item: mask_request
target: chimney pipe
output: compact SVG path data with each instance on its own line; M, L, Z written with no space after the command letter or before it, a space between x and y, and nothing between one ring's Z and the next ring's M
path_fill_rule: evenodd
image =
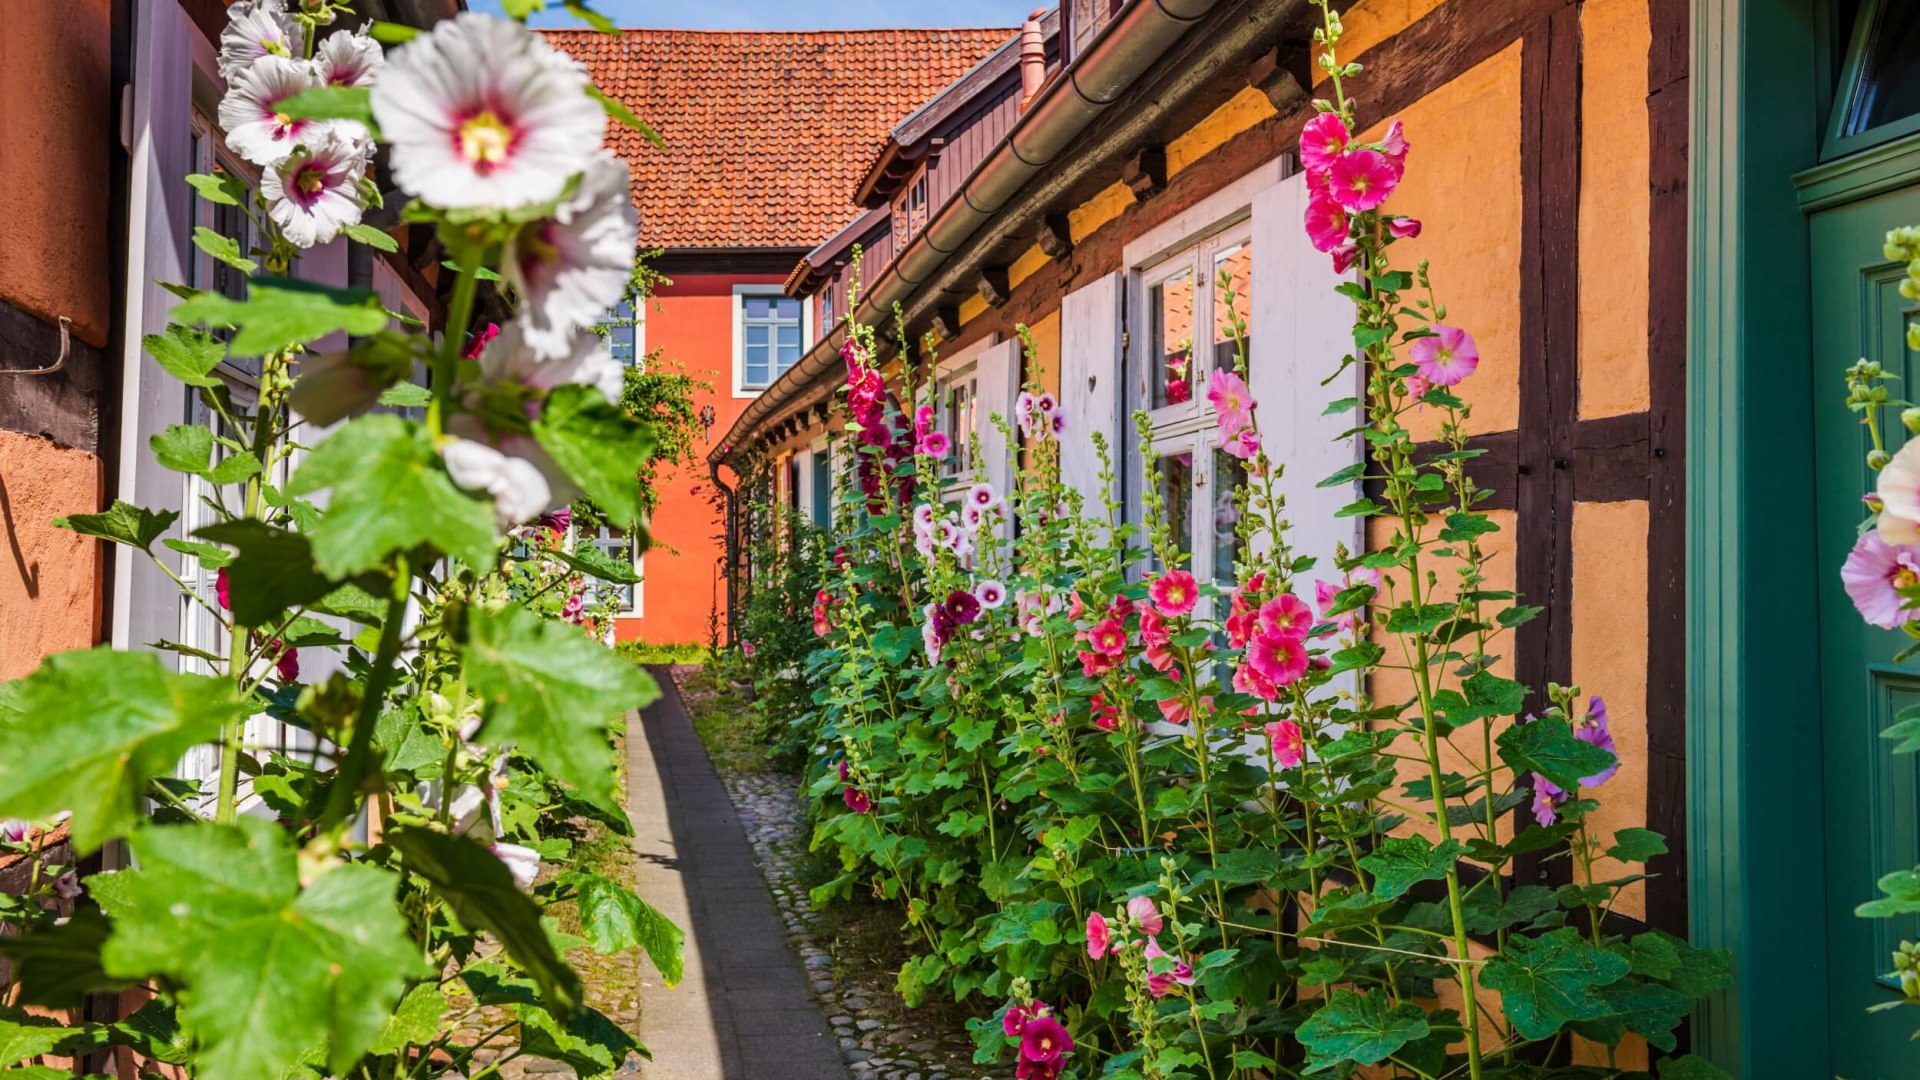
M1041 23L1048 11L1045 7L1031 13L1023 25L1020 36L1020 68L1023 94L1020 108L1024 112L1045 83L1045 37Z

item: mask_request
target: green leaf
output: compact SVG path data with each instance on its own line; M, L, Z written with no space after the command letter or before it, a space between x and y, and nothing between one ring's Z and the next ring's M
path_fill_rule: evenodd
M1447 515L1445 527L1440 534L1440 539L1448 543L1469 541L1485 534L1501 531L1499 527L1486 515L1467 512L1454 512Z
M28 1058L50 1053L69 1037L81 1033L81 1029L60 1026L55 1021L45 1018L26 1018L22 1021L0 1017L0 1063L18 1063ZM71 1071L59 1074L71 1078Z
M344 231L353 240L384 252L398 252L398 243L387 231L364 223L355 223L346 227Z
M172 471L195 475L204 475L208 470L214 445L212 432L204 426L175 424L151 437L149 445L157 463Z
M129 983L109 976L101 965L100 952L109 935L110 925L95 907L80 907L70 918L59 924L37 924L16 936L0 937L0 954L12 960L11 982L20 988L19 1003L54 1008L77 1008L83 1006L89 994L119 990Z
M659 692L646 672L570 626L545 619L516 604L497 610L473 608L462 652L471 686L489 706L478 739L490 745L515 744L548 771L590 798L604 798L611 792L613 759L605 731L610 720L653 701Z
M1890 918L1902 915L1920 913L1920 869L1893 872L1880 878L1877 884L1883 894L1882 898L1859 904L1855 910L1856 916L1863 918Z
M1592 1036L1610 1045L1618 1044L1621 1028L1643 1036L1652 1047L1671 1052L1678 1045L1673 1032L1691 1009L1692 998L1666 986L1629 979L1623 979L1599 988L1597 992L1605 1007L1604 1014L1590 1021L1578 1022L1578 1027L1588 1029Z
M246 257L236 239L221 234L206 226L196 226L192 238L194 245L217 261L250 275L259 269L258 263Z
M544 1001L563 1012L581 1003L581 979L558 955L541 925L539 908L532 899L518 888L505 864L476 841L415 827L403 827L388 833L386 842L405 857L407 869L429 881L435 893L465 926L490 933L538 984Z
M533 431L538 442L577 485L604 510L610 520L627 525L640 520L641 506L637 470L652 454L654 441L651 429L627 416L620 408L610 403L595 388L565 384L553 390Z
M444 739L428 731L415 717L411 709L396 709L382 714L376 722L374 739L383 756L383 767L390 772L412 772L443 763L447 749Z
M1377 1065L1408 1043L1426 1037L1431 1029L1425 1011L1410 1001L1393 1006L1384 992L1376 989L1364 995L1351 990L1338 990L1297 1029L1296 1037L1312 1053L1307 1065L1307 1072L1321 1071L1349 1061L1362 1065Z
M432 402L431 391L416 384L402 382L389 387L377 399L379 404L398 408L423 408Z
M237 549L238 554L228 569L229 595L234 620L244 626L258 628L277 624L289 608L302 607L326 596L335 585L315 569L313 552L307 536L273 527L257 520L247 519L218 524L199 530L196 535Z
M71 808L73 845L86 853L127 832L143 817L147 784L152 777L170 775L187 749L218 736L224 724L245 718L250 709L229 681L209 676L178 674L165 670L158 655L100 649L55 654L18 685L16 711L0 708L0 815L39 821Z
M1404 602L1390 612L1386 626L1386 632L1400 634L1423 634L1432 632L1452 619L1455 609L1452 604L1426 604L1417 606L1410 602Z
M1555 890L1544 886L1526 885L1497 897L1490 889L1477 889L1467 894L1464 911L1468 928L1475 933L1489 934L1516 926L1532 925L1543 916L1560 911Z
M112 1045L130 1047L142 1056L168 1064L183 1065L191 1062L193 1050L191 1043L181 1029L175 1009L163 999L153 999L110 1027L107 1041Z
M601 875L583 872L569 872L562 880L577 889L581 930L591 947L604 955L619 952L638 946L644 949L669 988L677 985L682 977L682 951L684 932L659 912L628 889Z
M545 554L584 574L615 584L624 585L638 583L641 579L630 560L616 559L597 546L583 545L572 552L550 551Z
M1659 1080L1734 1080L1731 1076L1704 1059L1690 1054L1683 1057L1662 1059L1657 1063L1657 1073Z
M1437 848L1423 836L1390 837L1380 842L1373 852L1360 859L1360 865L1375 876L1373 894L1379 900L1391 900L1403 895L1415 884L1423 881L1443 879L1464 850L1459 841L1449 839Z
M371 131L377 131L371 105L371 87L323 86L303 90L279 102L278 111L291 118L300 119L331 120L342 119L359 121Z
M1608 858L1631 863L1644 863L1659 855L1666 854L1669 850L1660 834L1644 828L1625 828L1614 834L1614 843L1605 853Z
M1897 754L1913 753L1920 750L1920 707L1908 706L1895 715L1896 722L1882 731L1880 737L1885 740L1898 740L1891 752Z
M259 460L249 454L232 454L214 465L206 474L207 478L212 484L224 486L238 483L257 475L262 471Z
M154 541L167 530L180 515L175 511L151 511L116 499L106 511L100 513L76 514L54 519L52 524L78 533L148 550Z
M285 833L269 821L243 815L231 826L205 824L142 828L131 840L139 869L93 878L93 893L116 924L103 955L109 972L128 977L162 977L181 988L179 1020L199 1046L195 1075L206 1080L254 1080L285 1075L310 1054L323 1049L332 1072L345 1073L383 1029L408 980L428 975L394 900L400 881L392 872L362 862L319 868L304 889L295 847Z
M1576 791L1585 777L1597 775L1615 763L1615 756L1606 750L1575 738L1568 723L1562 719L1549 717L1513 725L1499 735L1497 741L1502 761L1517 773L1538 773L1566 792Z
M368 336L386 328L389 318L376 293L367 289L335 289L301 280L264 278L252 282L248 299L238 301L218 293L202 293L174 308L174 317L183 323L238 327L230 347L233 356L252 357L312 341L340 330L355 336Z
M1530 1041L1550 1038L1570 1021L1594 1019L1607 1012L1607 1005L1597 990L1627 975L1630 965L1626 958L1601 949L1582 938L1576 928L1566 927L1535 939L1517 936L1510 938L1506 952L1493 957L1482 969L1480 983L1501 993L1504 1011L1516 1030Z
M495 533L492 506L457 489L445 471L425 428L389 414L354 419L337 431L311 453L289 485L289 494L301 495L331 488L328 511L309 533L317 568L331 578L343 578L380 565L391 553L429 544L485 571L495 559Z
M565 1063L583 1080L611 1077L624 1063L629 1054L638 1051L644 1053L638 1042L596 1009L586 1008L574 1010L564 1023L546 1011L535 1006L519 1005L511 1009L521 1022L520 1049L527 1055Z
M239 178L227 173L189 175L185 178L187 183L192 186L202 199L218 205L240 206L250 197L246 187Z
M598 101L608 115L620 123L637 131L657 148L666 150L666 143L657 130L636 115L629 107L596 86L588 85L587 93Z
M449 1001L436 985L422 984L408 993L369 1048L369 1052L375 1054L394 1054L409 1044L420 1045L432 1042L440 1032L440 1025L449 1008Z
M383 45L397 45L404 44L414 39L420 33L417 28L404 24L385 21L374 21L368 27L368 34Z
M210 374L226 356L226 345L206 331L173 323L161 334L148 334L143 339L144 348L165 371L186 385L209 388L221 386L223 382Z
M1215 865L1195 875L1195 884L1207 880L1218 881L1228 886L1258 884L1270 881L1279 873L1281 856L1276 852L1260 848L1238 848L1220 853L1215 859Z

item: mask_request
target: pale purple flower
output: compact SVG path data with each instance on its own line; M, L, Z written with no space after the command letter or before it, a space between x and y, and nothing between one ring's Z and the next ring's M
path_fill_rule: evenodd
M303 141L277 163L263 169L259 191L267 203L269 215L290 243L304 249L331 242L346 228L360 222L365 206L364 176L373 149L372 144L337 127L321 131Z
M285 59L296 59L303 55L304 39L301 26L287 11L283 0L241 0L227 8L228 24L221 33L218 70L222 78L231 82L262 58L270 56Z
M1841 568L1840 575L1846 592L1863 619L1872 626L1894 628L1911 621L1920 614L1908 609L1908 601L1900 593L1901 589L1911 589L1920 584L1920 546L1888 543L1876 530L1861 535Z
M973 592L981 607L990 610L997 610L1005 604L1007 597L1005 586L997 580L987 579L979 582Z
M538 852L523 846L507 843L495 843L488 848L508 869L516 885L523 890L531 889L539 871L541 860Z
M974 485L969 489L966 495L966 505L984 510L990 510L1000 505L1000 498L990 483L982 482Z
M335 122L290 117L280 108L288 98L319 85L311 67L305 63L269 54L258 59L229 81L229 89L218 106L218 118L229 148L244 159L262 167L276 165L290 155L298 145L335 126Z

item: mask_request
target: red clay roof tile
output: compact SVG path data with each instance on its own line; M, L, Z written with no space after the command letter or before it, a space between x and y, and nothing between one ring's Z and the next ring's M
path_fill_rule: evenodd
M858 215L851 195L894 124L949 85L1018 32L1012 28L781 32L631 30L617 37L586 30L545 31L556 46L585 63L595 83L657 129L668 146L661 151L630 128L609 122L609 145L634 168L633 199L640 214L642 246L677 248L811 247Z

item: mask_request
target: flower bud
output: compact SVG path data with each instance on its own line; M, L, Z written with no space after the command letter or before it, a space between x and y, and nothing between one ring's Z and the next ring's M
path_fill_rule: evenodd
M1883 450L1876 449L1867 454L1867 464L1869 468L1877 471L1884 468L1891 459L1891 455Z

